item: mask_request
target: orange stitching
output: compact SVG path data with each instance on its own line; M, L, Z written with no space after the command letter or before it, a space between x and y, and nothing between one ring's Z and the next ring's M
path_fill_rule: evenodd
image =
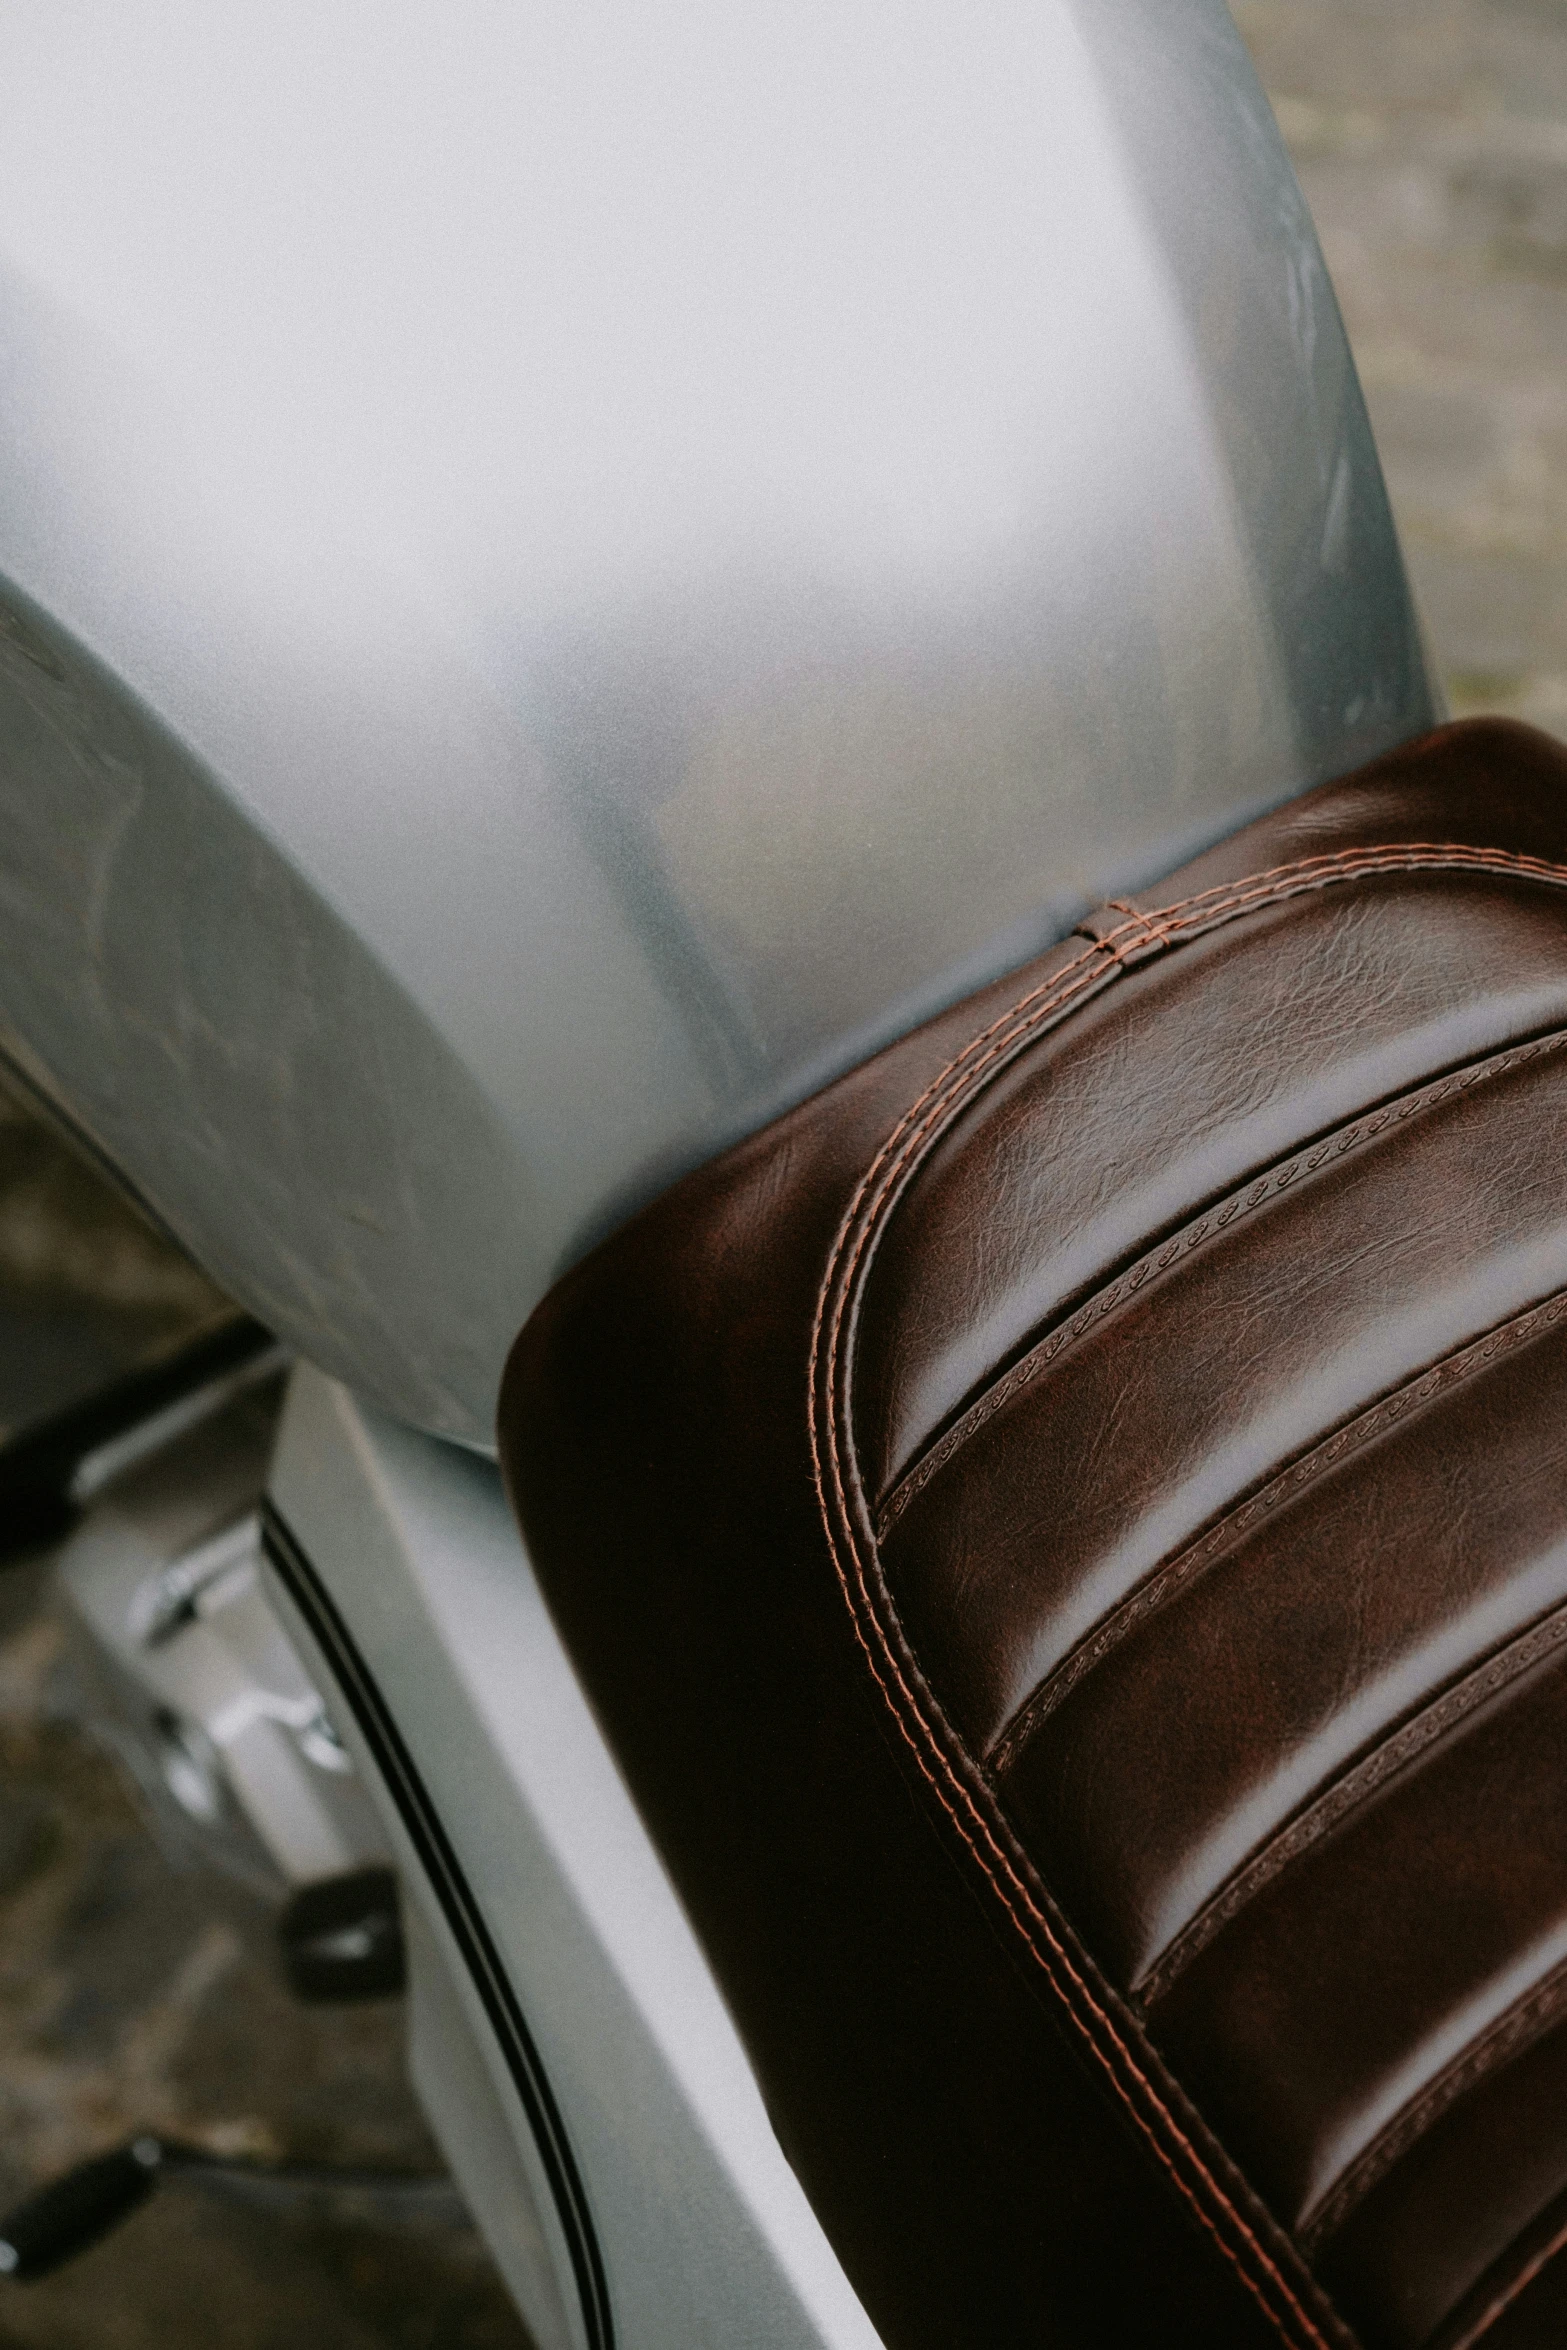
M1397 1098L1377 1111L1319 1137L1274 1166L1249 1174L1202 1216L1153 1247L1131 1267L1086 1300L977 1397L934 1445L907 1470L882 1506L875 1532L883 1541L904 1509L981 1427L1092 1328L1145 1286L1151 1273L1165 1271L1180 1257L1191 1254L1217 1230L1227 1230L1298 1177L1382 1134L1387 1127L1443 1103L1451 1094L1495 1077L1567 1042L1567 1029L1469 1065ZM992 1753L992 1767L998 1767L1003 1739Z
M883 1653L906 1700L968 1814L1083 2002L1115 2047L1120 2060L1160 2116L1177 2146L1190 2158L1201 2179L1213 2191L1222 2209L1234 2219L1268 2275L1277 2283L1291 2309L1301 2318L1310 2341L1326 2350L1326 2338L1307 2313L1279 2269L1225 2193L1136 2060L1111 2015L1096 1996L1005 1850L997 1842L993 1833L918 1712L918 1702L883 1635ZM1016 1905L960 1817L959 1812L917 1744L892 1697L886 1679L860 1621L832 1532L832 1528L819 1469L813 1479L827 1530L830 1554L849 1605L852 1625L879 1688L887 1698L898 1731L910 1749L920 1771L1017 1925ZM1255 2280L1248 2275L1233 2245L1227 2242L1210 2212L1148 2125L1106 2055L1078 2016L1073 2019L1102 2063L1131 2114L1139 2122L1153 2150L1202 2225L1237 2270L1269 2316L1278 2324L1277 2313L1269 2309ZM875 1622L874 1604L861 1571L857 1575L866 1608ZM834 1466L834 1484L838 1487L839 1503L847 1519L847 1502ZM1026 1928L1020 1928L1028 1947L1038 1959L1039 1950ZM817 1429L812 1392L810 1418L814 1454Z
M1021 1747L1076 1687L1133 1629L1252 1530L1261 1518L1293 1499L1312 1480L1448 1386L1488 1366L1500 1353L1527 1343L1567 1312L1567 1297L1552 1296L1425 1367L1291 1461L1245 1499L1238 1502L1140 1584L1134 1585L1052 1668L1008 1724L989 1757L987 1767L994 1776L1005 1773L1015 1761Z
M1276 2280L1290 2306L1301 2316L1311 2342L1326 2350L1326 2339L1312 2322L1278 2268L1230 2202L1136 2060L1111 2017L1096 1996L1008 1856L996 1843L987 1823L937 1747L937 1761L945 1764L967 1810L1004 1872L1094 2018L1103 2026L1126 2068L1163 2119L1178 2147L1190 2156L1200 2176L1213 2190L1222 2206L1236 2220L1267 2272ZM916 1764L1016 1923L1016 1910L995 1871L963 1825L957 1809L917 1745L895 1703L854 1608L853 1598L829 1531L829 1545L839 1580L850 1606L851 1623L879 1688L888 1700L897 1729L914 1756ZM1226 2241L1211 2214L1138 2111L1135 2102L1079 2017L1072 2018L1104 2066L1128 2110L1138 2120L1154 2151L1201 2224L1229 2259L1269 2316L1278 2322L1252 2279L1247 2275L1233 2246ZM912 1707L917 1701L893 1658L894 1675ZM828 1511L819 1475L814 1480L825 1520ZM1037 1959L1038 1947L1023 1928L1025 1942ZM871 1610L874 1605L862 1582L862 1595Z
M1450 2345L1450 2350L1469 2350L1505 2312L1512 2303L1535 2278L1567 2245L1567 2224L1564 2224L1541 2251L1530 2260L1504 2290L1489 2305L1478 2321L1457 2341Z
M1162 919L1224 898L1230 891L1264 889L1283 877L1314 873L1330 878L1363 870L1421 869L1434 859L1456 867L1505 871L1523 878L1540 878L1560 883L1567 878L1567 866L1524 853L1479 847L1471 844L1418 842L1341 850L1283 864L1243 878L1244 882L1215 884L1205 891L1154 910Z
M1222 2207L1236 2220L1268 2272L1276 2279L1290 2304L1301 2314L1312 2342L1323 2345L1324 2338L1300 2306L1288 2284L1229 2201L1135 2059L1115 2023L1073 1961L1046 1914L1040 1910L1025 1879L1021 1877L1010 1856L997 1841L990 1822L985 1819L942 1750L876 1618L875 1608L852 1534L848 1501L834 1444L830 1458L833 1482L850 1537L850 1553L854 1560L862 1600L881 1638L883 1657L904 1696L915 1723L928 1742L937 1761L984 1842L997 1861L1079 1995L1111 2040L1121 2061L1145 2093L1180 2148L1190 2156L1201 2179L1212 2188ZM1015 1902L1006 1892L992 1865L963 1824L959 1812L922 1753L898 1707L861 1622L834 1535L821 1472L815 1386L827 1296L833 1280L833 1258L839 1256L853 1215L897 1139L896 1128L863 1179L850 1205L819 1296L812 1330L811 1361L812 1376L808 1392L808 1416L813 1457L813 1479L824 1521L830 1555L850 1609L852 1625L878 1686L887 1700L900 1735L910 1749L921 1772L996 1891L1037 1959L1040 1952L1019 1919ZM1136 2103L1116 2074L1112 2063L1080 2018L1074 2017L1089 2045L1099 2057L1127 2108L1139 2121L1154 2150L1205 2229L1240 2272L1257 2298L1262 2299L1254 2280L1248 2277L1233 2246L1226 2242L1211 2214L1138 2111ZM1084 991L1090 976L1086 971L1081 979L1061 989L1050 999L1048 985L1022 1000L1035 1007L1032 1027L1052 1011ZM844 1275L842 1289L846 1293L871 1234L869 1227L861 1234ZM980 1068L988 1066L1002 1047L995 1045L966 1073L971 1085ZM1096 950L1091 948L1055 976L1060 979L1093 960ZM834 1353L843 1323L842 1303L835 1310L831 1345ZM939 1105L915 1132L912 1145L917 1150L919 1138L941 1113ZM939 1079L912 1105L915 1110L922 1108L940 1088L944 1079ZM1002 1016L976 1043L1006 1027L1010 1016ZM958 1069L971 1046L949 1066ZM890 1182L877 1204L886 1198ZM1052 1971L1047 1964L1045 1969L1048 1979ZM1071 2014L1072 2002L1064 2002Z
M1567 1961L1562 1962L1507 2009L1388 2123L1297 2230L1301 2243L1313 2252L1341 2225L1353 2207L1410 2149L1441 2114L1550 2029L1567 2001Z
M973 1039L921 1093L872 1159L849 1202L825 1268L812 1326L807 1404L814 1482L829 1550L862 1650L914 1759L1059 1994L1062 1987L992 1866L922 1754L867 1637L838 1543L824 1475L816 1388L823 1377L829 1437L827 1461L861 1600L912 1722L1077 1993L1173 2140L1313 2343L1325 2350L1327 2338L1149 2080L979 1808L907 1679L877 1610L855 1535L841 1447L839 1384L840 1346L860 1264L908 1166L921 1155L921 1145L977 1090L981 1074L1094 984L1094 969L1109 978L1120 965L1117 932L1060 968ZM1169 926L1166 943L1259 904L1360 874L1428 869L1505 871L1516 877L1567 883L1567 869L1533 858L1451 844L1411 844L1395 850L1339 852L1251 877L1246 887L1205 891L1159 913ZM1236 2246L1223 2235L1191 2180L1184 2177L1118 2074L1107 2049L1065 1996L1064 2004L1186 2200L1281 2333L1286 2325ZM1351 2337L1332 2315L1342 2341Z
M1249 877L1247 886L1221 885L1156 911L1169 944L1178 943L1178 935L1192 935L1208 920L1216 923L1267 899L1275 901L1366 872L1465 869L1489 870L1500 865L1518 867L1519 877L1567 881L1567 869L1524 856L1511 861L1505 852L1469 849L1460 844L1412 844L1397 850L1341 852L1271 869L1271 874ZM976 1034L918 1095L866 1171L847 1212L852 1216L860 1207L885 1158L905 1138L910 1122L952 1081L973 1079L1005 1047L1000 1032L1021 1022L1031 1029L1093 976L1086 968L1103 954L1112 967L1119 961L1120 942L1141 931L1148 917L1139 916L1086 947ZM1048 1002L1051 986L1082 972L1082 978ZM993 1047L967 1068L971 1056L987 1045ZM1291 885L1266 889L1256 885L1271 880Z
M1123 925L1080 952L970 1040L910 1105L867 1169L847 1210L841 1240L854 1216L878 1214L883 1200L870 1201L871 1188L895 1154L917 1150L946 1102L937 1099L945 1090L974 1089L979 1076L1013 1045L1022 1043L1045 1019L1099 979L1113 977L1120 961L1120 942L1142 923ZM1567 867L1456 844L1412 844L1396 850L1346 851L1272 869L1271 875L1250 877L1246 885L1212 889L1158 911L1172 944L1266 901L1273 902L1364 874L1400 871L1517 869L1518 877L1567 883ZM887 1170L893 1184L903 1169L895 1163ZM921 1125L911 1125L921 1111L928 1112Z
M1350 1811L1472 1711L1567 1641L1567 1608L1563 1606L1521 1634L1417 1712L1358 1765L1342 1774L1239 1870L1165 1950L1137 1989L1146 2006L1157 2002L1207 1943L1282 1869L1339 1824Z
M1131 948L1146 944L1164 945L1170 941L1166 911L1141 909L1128 900L1112 899L1106 901L1107 907L1128 917L1128 923L1122 927L1132 930Z

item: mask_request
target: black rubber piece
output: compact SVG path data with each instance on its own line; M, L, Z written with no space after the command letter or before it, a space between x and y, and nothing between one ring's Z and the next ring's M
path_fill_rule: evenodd
M143 2133L108 2154L86 2161L28 2198L0 2222L0 2277L26 2283L47 2275L97 2243L143 2205L163 2179L173 2177L266 2207L346 2194L403 2217L430 2212L447 2222L468 2216L459 2193L449 2176L286 2163L268 2163L214 2155L201 2148Z
M279 1920L278 1930L289 1986L300 2000L320 2004L398 1996L406 1986L406 1965L395 1876L388 1867L368 1867L304 1886L291 1898Z
M0 1450L0 1567L21 1560L46 1542L60 1539L69 1529L76 1514L69 1496L70 1481L80 1463L101 1445L209 1383L237 1369L273 1344L270 1333L250 1318L239 1315L148 1367L132 1372L36 1427L25 1427Z
M155 2188L166 2150L157 2138L145 2135L108 2154L82 2164L27 2199L0 2222L0 2273L18 2281L30 2281L49 2273L102 2238L149 2198Z

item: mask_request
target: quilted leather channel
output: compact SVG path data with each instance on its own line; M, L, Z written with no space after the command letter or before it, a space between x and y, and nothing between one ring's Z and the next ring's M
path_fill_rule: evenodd
M1170 947L1030 1044L956 1109L915 1162L871 1249L854 1340L851 1419L889 1607L944 1720L988 1770L1005 1818L1111 1981L1143 2007L1154 2041L1371 2341L1402 2350L1479 2321L1463 2313L1515 2262L1566 2186L1567 1950L1567 1110L1567 904L1560 883L1519 872L1385 872L1247 912L1186 948Z
M1121 905L878 1054L668 1191L562 1278L517 1342L501 1402L501 1456L550 1608L727 1997L788 2156L888 2350L983 2350L1025 2340L1124 2350L1154 2337L1189 2350L1533 2350L1567 2325L1563 1479L1562 1039L1567 1033L1567 752L1524 728L1469 721L1311 792L1206 852L1145 907Z
M1292 897L1190 940L1081 1006L1031 1052L1005 1066L923 1156L918 1177L877 1242L877 1276L861 1304L854 1373L856 1454L866 1487L880 1502L948 1424L1004 1366L1151 1243L1302 1146L1441 1073L1567 1024L1567 933L1553 892L1511 892L1419 874Z

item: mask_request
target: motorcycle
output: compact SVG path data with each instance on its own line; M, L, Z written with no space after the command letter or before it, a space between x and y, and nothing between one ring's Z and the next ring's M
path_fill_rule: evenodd
M1220 0L1039 0L1027 7L401 10L394 17L133 5L0 31L13 129L0 164L8 462L0 473L0 1046L8 1072L253 1318L49 1434L8 1488L26 1523L69 1523L59 1578L151 1804L220 1866L291 1895L290 1960L306 1985L408 1984L412 2078L539 2350L924 2350L961 2341L1511 2345L1553 2284L1557 2138L1533 2105L1500 2106L1441 2170L1486 2050L1549 2049L1550 1902L1442 1995L1370 1930L1392 1861L1313 1901L1381 1971L1297 2035L1277 1953L1202 2009L1199 1994L1291 1877L1284 1849L1343 1852L1465 1680L1553 1619L1545 1566L1395 1638L1367 1595L1397 1522L1442 1545L1393 1474L1338 1532L1365 1674L1309 1613L1192 1636L1104 1733L1077 1702L1260 1516L1415 1424L1465 1348L1547 1346L1554 1260L1520 1200L1485 1223L1496 1136L1462 1145L1469 1214L1449 1233L1424 1175L1388 1206L1359 1170L1550 1069L1559 768L1526 730L1443 728L1354 369L1312 227L1268 106ZM1240 1362L1274 1414L1238 1406L1073 1581L1056 1560ZM1456 1950L1503 1862L1435 1826L1453 1913L1409 1899L1419 1948ZM1157 1301L1265 1236L1243 1303L1198 1299L1178 1362ZM1332 1651L1342 1703L1311 1730L1257 1729L1296 1663ZM1312 1250L1376 1316L1325 1372ZM1282 1218L1330 1182L1362 1185L1349 1223L1286 1238ZM1263 1746L1194 1827L1181 1806L1246 1727ZM1441 1225L1438 1268L1394 1310L1383 1271ZM13 2268L75 2239L60 2203L9 2234ZM133 2201L164 2156L154 2145L96 2183L94 2214ZM1517 1277L1452 1271L1480 1225ZM1098 1388L1060 1400L1107 1330L1120 1348ZM1442 1473L1484 1458L1475 1403ZM1397 2011L1348 2087L1363 2015Z

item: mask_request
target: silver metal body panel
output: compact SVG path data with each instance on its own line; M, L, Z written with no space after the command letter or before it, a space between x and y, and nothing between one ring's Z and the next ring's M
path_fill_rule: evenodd
M571 2297L569 2266L553 2236L545 2193L509 2085L487 2046L487 2029L438 1912L433 1911L411 1856L404 1854L402 1913L408 1963L409 2075L464 2196L528 2327L530 2350L583 2350L583 2337ZM366 1757L364 1767L373 1780L373 1766Z
M663 1183L1068 925L1084 903L1430 723L1435 710L1361 399L1314 235L1266 104L1219 0L778 0L312 9L271 0L6 0L0 11L0 582L0 1041L231 1290L305 1353L423 1427L487 1443L506 1345L561 1265Z
M399 1426L315 1372L295 1372L269 1484L273 1501L330 1594L431 1798L527 2018L564 2123L603 2260L615 2340L629 2350L873 2350L878 2341L773 2137L754 2078L705 1961L591 1715L545 1609L492 1464ZM399 1813L388 1804L386 1829L425 1924L414 1948L414 2056L433 2118L501 2264L544 2346L583 2341L569 2263L535 2142ZM367 1784L385 1788L339 1694L333 1708ZM324 1689L333 1688L328 1664L285 1603L286 1617ZM479 2160L504 2124L511 2155ZM540 2270L541 2245L553 2258L553 2287ZM477 2047L489 2086L472 2071Z

